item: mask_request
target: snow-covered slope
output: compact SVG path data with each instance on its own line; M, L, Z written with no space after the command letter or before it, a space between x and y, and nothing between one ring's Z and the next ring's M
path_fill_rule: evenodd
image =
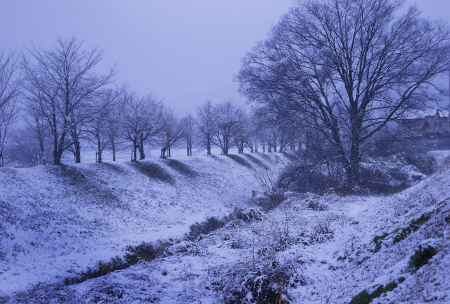
M246 303L331 303L335 304L402 303L450 303L450 180L450 168L444 165L437 173L409 189L391 196L359 196L341 197L334 195L320 196L309 194L287 193L287 200L271 211L256 210L253 217L233 220L223 228L195 240L178 243L167 249L167 254L151 262L143 262L123 270L70 286L58 285L43 285L12 297L10 303ZM250 204L251 209L258 207Z
M101 260L107 260L123 252L126 246L156 240L181 237L188 230L190 225L211 216L222 216L229 213L236 207L241 207L249 198L252 190L258 190L260 186L255 177L255 171L266 168L280 168L286 160L281 154L264 155L254 154L250 155L199 157L165 161L154 160L137 164L126 163L112 164L87 164L58 167L40 167L25 169L0 169L0 295L26 289L38 283L56 282L82 271Z

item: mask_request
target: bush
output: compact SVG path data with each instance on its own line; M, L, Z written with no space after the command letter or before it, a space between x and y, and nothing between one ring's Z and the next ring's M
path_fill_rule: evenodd
M410 154L405 154L404 157L406 163L414 166L419 169L420 172L426 175L430 175L434 173L435 172L437 168L437 164L435 159L429 155L422 153L421 154L417 153L413 154L412 153Z
M137 246L131 246L127 247L127 252L125 256L125 259L128 265L132 265L136 264L141 261L151 261L157 258L163 254L165 250L169 247L169 243L160 243L155 245L147 243L143 243Z
M96 266L92 268L88 268L88 270L77 277L69 278L64 279L64 285L72 285L81 283L91 279L97 278L106 275L115 271L124 269L130 266L124 260L119 257L114 257L111 261L107 262L99 262Z
M430 259L434 257L438 252L439 251L435 248L431 246L424 247L420 246L415 252L413 256L411 258L409 264L410 269L415 272L416 271L428 263Z
M214 217L209 217L205 222L199 223L194 224L190 226L190 231L187 235L188 240L194 240L203 235L206 235L225 226L225 222Z
M312 243L318 243L327 241L334 238L334 232L331 227L331 225L329 221L323 221L325 222L320 223L313 227L313 229L310 238Z
M313 201L309 201L307 205L307 208L312 210L315 211L324 211L328 210L328 206L320 203L321 202Z
M279 180L279 186L284 189L301 193L311 193L324 194L334 189L342 188L342 179L339 179L331 175L325 174L320 167L314 167L301 164L294 164L287 167L282 173Z
M280 192L275 192L271 193L266 195L266 196L258 198L256 202L256 204L262 208L263 210L268 211L272 210L279 206L286 198L284 193Z
M262 221L263 217L263 214L258 210L252 208L245 210L238 208L236 209L235 209L231 215L231 218L234 219L242 221L248 223L256 221Z
M413 233L419 230L419 228L423 225L427 223L431 216L431 214L427 213L428 214L423 214L420 218L413 220L406 228L400 229L400 230L394 238L393 243L395 244L400 242L408 237Z
M218 291L223 293L224 301L225 304L243 303L268 304L286 304L290 303L286 292L287 287L289 286L293 271L286 267L281 267L277 265L273 265L273 267L269 267L253 272L249 272L243 279L241 274L234 274L230 276L227 276L227 281L222 283L226 286L224 286L220 283L215 283L216 286L220 286ZM237 281L232 280L236 277Z
M127 247L127 251L125 258L117 257L108 262L100 262L93 268L88 268L88 270L77 277L67 278L63 281L65 285L72 285L81 283L91 279L100 277L116 271L125 269L136 264L140 261L150 261L162 256L165 250L169 247L170 243L159 243L154 245L145 243L143 243L137 246L131 246Z
M402 276L398 281L393 281L385 285L386 286L381 285L376 288L372 293L370 293L366 290L363 291L354 297L352 299L350 303L351 304L368 304L372 303L372 301L382 296L382 295L392 291L397 288L399 284L403 282L405 280Z

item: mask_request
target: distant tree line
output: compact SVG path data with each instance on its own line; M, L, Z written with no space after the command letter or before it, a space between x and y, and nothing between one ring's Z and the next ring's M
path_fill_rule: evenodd
M30 49L21 56L13 55L4 55L0 57L0 166L4 165L5 153L9 151L9 158L33 165L50 163L59 166L63 161L63 156L68 153L72 154L74 163L80 163L87 144L96 150L96 162L105 161L104 151L111 151L111 161L116 161L118 152L129 148L131 162L147 159L147 147L160 146L160 158L170 158L174 146L186 145L186 155L192 156L194 145L205 149L206 154L210 156L214 148L219 148L222 153L228 155L233 147L241 154L246 150L253 152L262 151L285 151L288 145L292 150L297 139L294 131L274 123L276 118L266 113L249 111L245 108L231 102L214 103L210 101L201 106L195 114L178 117L173 111L152 95L138 96L125 87L117 86L114 81L115 70L111 69L105 73L100 72L100 66L103 62L103 54L99 50L86 48L83 43L75 39L57 41L56 47L49 49Z

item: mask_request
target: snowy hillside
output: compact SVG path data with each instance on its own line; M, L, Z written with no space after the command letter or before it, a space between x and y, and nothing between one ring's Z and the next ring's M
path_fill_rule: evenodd
M94 279L68 286L58 285L41 286L31 291L17 295L11 299L12 303L203 303L348 303L355 304L378 303L450 303L450 276L448 272L450 264L450 170L447 165L434 175L404 192L387 197L363 196L341 197L335 195L321 196L306 194L287 193L287 199L279 207L272 210L255 209L246 217L236 218L217 231L193 240L184 240L168 248L162 257L147 263L143 263Z
M263 154L241 155L187 158L182 160L148 161L140 163L94 164L73 165L60 167L39 167L27 169L0 169L0 296L23 290L40 283L59 282L84 270L100 261L122 254L127 246L141 243L182 237L193 223L202 221L211 216L221 217L232 212L235 207L244 207L253 190L258 190L260 186L254 172L267 168L280 169L287 159L280 154L264 155Z

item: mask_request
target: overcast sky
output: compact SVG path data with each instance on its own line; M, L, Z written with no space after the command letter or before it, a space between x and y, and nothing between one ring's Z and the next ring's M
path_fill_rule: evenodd
M280 17L297 0L1 0L0 15L0 50L19 50L32 46L51 47L57 38L77 37L91 47L97 47L104 50L107 64L117 64L118 72L117 79L119 83L124 83L140 94L152 93L180 112L192 110L207 99L219 100L230 99L240 99L234 77L239 70L241 59L256 42L263 39ZM409 0L416 4L429 16L450 21L450 0Z

